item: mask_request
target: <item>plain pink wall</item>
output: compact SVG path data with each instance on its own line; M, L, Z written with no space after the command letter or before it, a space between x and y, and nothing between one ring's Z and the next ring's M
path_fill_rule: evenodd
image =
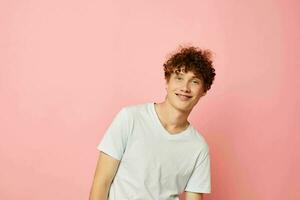
M0 200L44 200L87 199L94 173L98 151L96 147L107 127L118 110L125 105L163 100L165 94L162 67L165 56L180 44L192 44L211 49L215 54L216 79L210 91L199 103L189 118L205 137L210 145L212 163L212 194L206 196L207 200L229 199L234 200L293 200L300 199L299 187L300 183L300 157L299 153L300 131L298 117L300 113L298 104L299 98L300 36L300 5L297 1L269 0L235 1L231 0L225 1L208 0L198 1L95 1L77 1L63 0L41 1L34 0L24 1L0 1L0 133Z

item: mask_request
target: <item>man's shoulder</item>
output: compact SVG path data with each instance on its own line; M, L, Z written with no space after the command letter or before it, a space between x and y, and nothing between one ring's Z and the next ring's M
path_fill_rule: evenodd
M148 102L144 103L132 104L128 104L122 107L122 109L128 110L129 111L136 110L147 109L150 103Z
M202 146L204 148L209 148L208 145L207 141L205 137L198 129L193 126L192 125L192 129L194 134L193 133L194 137L194 142L198 143L198 145Z
M127 105L122 107L122 110L124 110L128 113L133 115L138 114L140 114L144 112L148 112L150 108L151 104L150 102L145 102L147 103L131 104Z

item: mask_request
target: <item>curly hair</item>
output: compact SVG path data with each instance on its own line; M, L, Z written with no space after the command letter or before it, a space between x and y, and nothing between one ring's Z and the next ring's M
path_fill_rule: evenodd
M185 47L180 46L178 50L170 56L170 58L163 64L164 70L164 74L165 78L168 82L172 73L176 73L177 74L182 71L187 72L192 71L202 82L204 86L204 93L210 89L216 75L215 70L212 64L212 59L211 61L212 54L210 50L203 50L196 47L191 46Z

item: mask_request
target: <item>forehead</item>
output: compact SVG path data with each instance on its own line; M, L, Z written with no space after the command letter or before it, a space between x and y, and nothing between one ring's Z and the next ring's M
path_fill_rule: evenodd
M177 75L182 76L186 76L191 78L195 78L202 79L198 76L200 75L195 74L193 71L189 71L185 72L184 70L177 70L173 73L172 73L175 77Z

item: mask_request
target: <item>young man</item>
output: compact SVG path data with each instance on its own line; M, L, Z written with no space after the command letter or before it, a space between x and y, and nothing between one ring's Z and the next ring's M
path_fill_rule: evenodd
M201 97L205 95L212 85L215 75L215 70L210 59L210 52L194 47L185 47L174 53L164 64L164 69L167 95L164 101L160 103L147 103L123 107L118 113L104 135L101 141L97 147L100 151L92 187L90 193L90 200L178 200L181 193L186 192L186 200L202 200L202 194L211 192L210 162L209 147L204 138L187 120L190 113Z

